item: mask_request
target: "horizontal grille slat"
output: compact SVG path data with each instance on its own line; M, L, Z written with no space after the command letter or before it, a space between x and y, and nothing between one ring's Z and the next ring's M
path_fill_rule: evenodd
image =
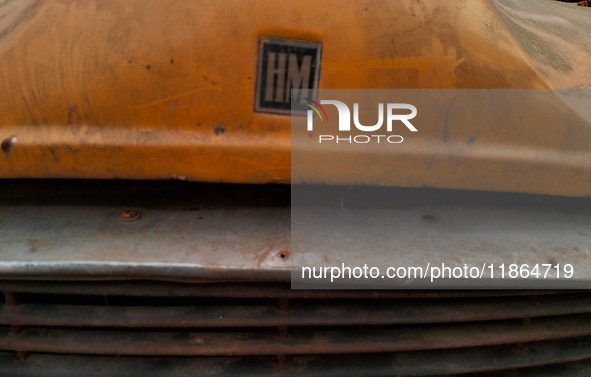
M503 346L392 354L341 356L290 357L284 369L280 370L273 358L259 357L207 358L116 357L38 354L31 354L25 362L15 362L13 353L0 353L0 374L5 377L100 377L104 376L133 377L155 376L164 377L214 376L219 377L264 377L268 376L297 377L311 376L334 377L357 377L361 376L383 377L451 376L462 375L466 377L503 376L517 375L513 373L489 374L496 371L519 370L519 376L530 377L558 376L563 377L580 377L591 375L591 339L585 339L523 344L518 351L515 346ZM474 375L464 373L488 372Z
M577 295L575 296L550 296L541 298L502 298L458 301L443 303L429 301L425 302L397 303L384 302L377 306L354 304L322 304L294 305L286 311L279 311L275 306L209 306L205 305L191 306L108 306L23 304L13 308L0 308L0 325L41 326L127 327L131 328L168 327L186 328L193 327L240 327L382 325L482 321L588 313L591 313L591 297Z
M397 352L486 346L578 337L591 335L591 314L553 318L534 319L527 325L515 323L502 323L393 329L383 328L374 329L368 328L361 331L321 331L299 330L282 339L274 332L143 332L124 331L28 328L16 334L6 327L0 331L0 349L14 351L122 355L216 356L299 354L350 354L384 352Z

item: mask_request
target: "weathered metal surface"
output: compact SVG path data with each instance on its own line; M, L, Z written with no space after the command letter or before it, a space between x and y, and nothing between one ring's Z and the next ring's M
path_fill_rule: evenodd
M381 329L366 328L362 331L314 331L304 330L292 331L287 338L278 337L275 332L141 332L123 331L35 328L26 328L15 334L7 327L0 329L0 349L13 351L51 353L119 355L168 356L234 356L257 355L298 355L353 354L434 350L512 344L537 341L573 338L591 335L591 316L587 315L534 319L527 325L513 323L479 324L417 328Z
M579 294L566 296L511 298L456 300L445 302L432 301L420 302L387 302L381 301L373 303L369 300L362 304L356 303L347 304L326 302L322 303L297 303L286 308L266 305L251 306L229 305L214 306L205 304L182 306L108 306L26 304L0 309L0 325L25 326L92 327L151 328L161 327L168 328L191 328L301 326L402 325L433 323L447 323L515 319L585 313L591 313L591 299L588 295Z
M118 217L127 208L93 207L16 207L0 207L0 279L70 279L93 280L121 278L208 281L290 281L291 260L290 208L270 208L198 209L191 211L157 210L141 210L141 220L123 223ZM466 206L449 204L404 209L362 210L338 209L343 224L338 225L338 232L322 219L334 209L315 209L305 224L311 228L306 239L297 241L299 247L305 246L296 256L308 266L336 266L342 260L353 266L373 265L382 268L393 266L424 266L442 262L449 266L468 264L480 267L490 263L570 264L574 266L574 276L570 279L552 280L548 278L536 280L535 288L584 288L590 285L591 268L588 230L591 226L591 215L579 209L527 208L493 208L481 205ZM530 280L496 280L496 284L526 287ZM381 279L385 287L395 287L404 284L405 280ZM376 242L378 236L394 238L396 243ZM371 218L373 235L361 231ZM437 221L423 220L424 213L430 213ZM470 282L473 287L489 281L482 280ZM339 259L335 259L334 250L340 250ZM342 234L338 237L324 237L332 234Z
M460 373L495 371L536 366L532 371L552 371L567 372L563 374L549 374L553 377L581 376L581 372L588 372L591 368L590 361L579 361L591 357L591 345L588 339L531 343L518 347L513 346L485 347L474 349L442 350L425 352L374 355L293 357L289 359L289 368L280 372L276 370L276 364L272 358L170 358L110 357L32 354L23 362L14 362L14 353L0 353L0 372L6 377L63 377L84 375L89 377L118 375L123 377L164 376L194 376L197 370L201 376L232 377L239 375L250 377L278 376L295 377L306 376L341 377L357 377L361 375L369 375L377 377L403 376L430 376L453 375ZM528 369L518 369L523 372L527 373ZM580 374L565 374L574 371ZM569 362L568 364L548 365Z
M155 0L118 3L105 0L78 2L71 0L3 2L0 29L0 138L3 148L0 160L0 177L173 179L257 183L290 181L290 117L253 112L258 41L261 35L323 43L320 88L554 88L589 82L590 73L581 66L566 83L552 73L546 77L530 51L504 22L519 15L512 5L539 8L534 0L495 1L496 7L488 0L361 2L355 0L318 2L260 1L176 1L167 5ZM464 133L471 130L468 123L443 133L444 126L424 140L412 156L412 170L393 152L388 163L368 170L366 160L350 166L350 174L341 183L488 190L583 196L591 194L589 156L590 129L573 127L566 121L541 126L534 119L513 134L492 121L470 148L477 152L465 155ZM581 10L548 1L543 5L544 13L562 12L555 24L581 21ZM540 32L563 37L582 50L588 45L580 30L546 28ZM313 176L326 183L333 183L330 166ZM564 53L549 57L551 63L569 58ZM330 164L343 164L343 155L337 153ZM585 58L583 51L573 55L572 64ZM488 105L472 110L485 115ZM482 170L494 172L482 180Z
M512 205L500 205L493 207L480 204L468 206L442 205L430 205L404 209L393 209L369 206L358 208L349 205L345 198L341 207L333 208L310 206L292 207L292 287L301 288L313 285L318 288L352 287L374 289L378 287L397 288L411 287L425 289L457 288L462 289L480 288L561 289L571 288L584 289L591 287L591 269L589 231L591 227L591 216L588 211L580 209L528 208ZM319 273L320 269L343 266L352 268L366 266L380 268L377 278L352 278L331 280L330 272L324 276ZM509 265L522 266L526 264L531 271L538 264L538 271L544 267L570 265L574 274L568 279L562 271L560 277L556 272L510 278L508 272ZM464 274L451 278L449 272L446 279L431 279L431 267L444 267L475 269L480 273L471 278ZM409 275L394 279L385 278L388 267L421 267L424 274ZM313 279L310 270L304 271L301 267L316 268L316 275L323 278ZM501 272L501 265L505 266L504 279Z
M4 207L0 209L0 239L7 241L0 249L0 276L6 278L23 277L39 279L45 277L64 279L75 276L91 279L140 278L145 277L172 280L264 280L268 281L289 280L289 258L281 257L289 248L289 208L241 208L212 210L174 211L141 210L141 219L133 222L123 222L119 220L123 208L77 207Z

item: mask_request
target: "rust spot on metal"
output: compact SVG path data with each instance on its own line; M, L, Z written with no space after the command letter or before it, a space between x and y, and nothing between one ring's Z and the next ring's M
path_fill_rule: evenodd
M3 140L1 144L1 148L4 153L8 156L13 146L17 141L17 137L16 136L12 136Z
M522 343L518 343L520 344L516 344L512 349L513 352L518 354L525 355L529 353L529 350L527 346Z
M279 297L278 300L278 311L281 312L289 312L290 308L289 298L285 297Z
M531 317L525 317L527 318L523 318L519 320L519 323L522 325L527 325L531 323Z
M272 250L272 247L266 247L259 255L256 262L256 268L259 268L264 259L267 257Z
M29 355L28 352L21 351L17 351L16 354L16 361L25 361Z
M45 246L50 245L50 243L46 241L37 239L32 239L27 242L30 248L29 249L30 252L35 252L39 250L39 248Z
M5 307L8 308L16 308L18 305L18 299L16 294L12 292L6 292L5 290L4 294L5 300Z
M278 329L277 335L279 339L287 339L289 336L289 330L288 326L278 326L277 331Z
M215 134L217 135L221 135L225 133L226 131L226 129L224 125L222 124L218 124L214 129Z
M274 371L276 373L286 372L292 369L292 366L287 357L288 356L284 354L281 354L277 355L277 363L275 364Z
M134 210L129 209L121 213L120 218L121 221L126 222L131 222L139 220L141 217L140 213Z
M14 325L12 327L11 325L10 333L14 335L17 335L21 333L25 330L24 326Z
M287 260L288 259L290 259L291 255L291 250L289 249L283 249L277 254L279 257L279 258Z

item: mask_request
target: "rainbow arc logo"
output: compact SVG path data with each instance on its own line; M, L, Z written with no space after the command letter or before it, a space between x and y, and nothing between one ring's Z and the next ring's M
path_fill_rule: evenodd
M322 122L323 122L325 118L328 122L328 119L325 111L322 106L318 102L305 98L301 98L304 100L309 102L311 103L302 103L309 107L317 113L321 121ZM324 118L323 119L322 115L323 114L324 114ZM321 110L322 114L320 112Z

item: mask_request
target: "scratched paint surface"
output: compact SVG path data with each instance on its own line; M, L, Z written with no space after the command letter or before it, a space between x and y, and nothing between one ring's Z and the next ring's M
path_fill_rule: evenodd
M0 154L0 177L170 179L261 183L290 181L290 117L252 112L259 38L262 35L323 42L320 88L545 88L557 86L552 77L542 75L489 0L426 1L356 1L290 2L230 0L224 1L114 1L33 0L0 4L0 50L0 136L4 153ZM417 187L433 172L432 167L419 161L414 170L405 170L388 180L387 185ZM502 191L541 192L537 182L528 180L528 160L514 161L523 166L523 178L518 188L498 170L495 187ZM584 196L590 190L572 189L588 182L589 172L563 176L564 183L545 193ZM450 186L448 175L440 174L429 182L430 186L482 190L478 180L468 174ZM374 170L374 175L357 175L365 167L354 167L345 183L375 184L387 171ZM423 160L430 155L428 146L416 152ZM324 182L331 182L331 169L326 169ZM549 170L561 171L561 166L551 166ZM458 174L451 165L450 175Z

